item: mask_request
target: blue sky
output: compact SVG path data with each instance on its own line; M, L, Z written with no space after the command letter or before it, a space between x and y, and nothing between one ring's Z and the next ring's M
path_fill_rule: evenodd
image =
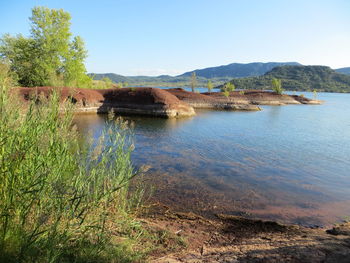
M73 34L82 36L85 41L89 54L86 65L89 72L101 73L110 72L126 75L157 75L166 74L175 75L194 69L240 62L296 61L308 65L326 65L336 68L350 66L350 0L344 0L174 0L170 1L164 0L102 0L98 1L82 0L0 0L0 35L5 33L29 35L29 18L33 6L46 6L52 8L62 8L71 13Z

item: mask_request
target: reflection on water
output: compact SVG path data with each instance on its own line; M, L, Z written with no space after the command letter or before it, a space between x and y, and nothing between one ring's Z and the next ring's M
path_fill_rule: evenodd
M350 110L348 106L349 94L333 94L319 93L319 99L327 100L325 104L320 106L304 105L276 106L263 106L262 112L197 111L197 116L184 119L162 119L142 117L127 117L135 123L135 143L136 147L133 158L135 165L149 164L152 168L149 172L149 180L157 186L155 198L178 209L195 211L208 214L215 212L250 215L265 218L279 219L286 222L309 224L326 224L350 215L350 182L349 178L350 164ZM104 115L77 115L76 122L81 133L94 137L98 136L106 120Z

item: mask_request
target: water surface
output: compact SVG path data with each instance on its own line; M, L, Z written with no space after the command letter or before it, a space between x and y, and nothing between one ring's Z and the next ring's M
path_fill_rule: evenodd
M135 150L132 157L135 165L147 164L152 167L147 175L156 187L155 198L165 204L184 211L194 211L205 214L220 212L270 219L276 219L284 222L308 225L317 224L325 225L345 218L350 215L350 94L319 93L317 98L327 101L322 105L262 106L263 110L259 112L197 111L197 116L184 119L165 119L141 117L127 117L135 122ZM86 134L90 131L94 137L98 136L105 124L106 118L102 115L78 115L76 120L81 133ZM309 98L314 94L304 93Z

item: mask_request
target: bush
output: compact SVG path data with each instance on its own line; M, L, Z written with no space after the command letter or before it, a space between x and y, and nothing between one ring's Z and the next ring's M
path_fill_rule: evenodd
M235 89L235 85L233 83L229 82L228 82L223 86L224 87L220 90L224 92L224 91L233 92Z
M130 205L127 198L129 181L138 173L132 167L130 156L133 146L127 124L120 120L115 124L110 122L97 143L79 141L76 132L72 127L73 110L70 104L60 105L59 95L54 93L46 100L41 97L34 98L26 109L15 103L9 90L9 77L1 72L0 77L0 223L0 262L100 262L108 257L115 257L115 253L122 253L114 247L107 254L105 249L110 249L110 228L117 229L117 224L121 219L126 220ZM130 261L135 260L134 256Z
M276 78L273 78L272 81L272 90L278 94L281 95L283 92L281 80Z

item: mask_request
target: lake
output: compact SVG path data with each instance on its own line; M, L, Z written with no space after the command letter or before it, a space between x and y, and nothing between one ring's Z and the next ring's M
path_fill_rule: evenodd
M322 105L261 106L263 110L259 112L241 112L196 110L197 116L181 119L165 119L145 117L126 117L135 123L134 133L135 147L132 158L136 167L147 163L151 168L146 175L146 182L155 186L154 199L174 209L184 211L194 211L211 217L214 213L226 213L256 218L278 220L282 222L306 225L327 225L347 218L350 213L350 94L318 93L318 98L326 102ZM105 115L86 114L77 116L75 121L81 133L96 137L100 134L107 120ZM313 93L297 92L309 97L313 97Z

